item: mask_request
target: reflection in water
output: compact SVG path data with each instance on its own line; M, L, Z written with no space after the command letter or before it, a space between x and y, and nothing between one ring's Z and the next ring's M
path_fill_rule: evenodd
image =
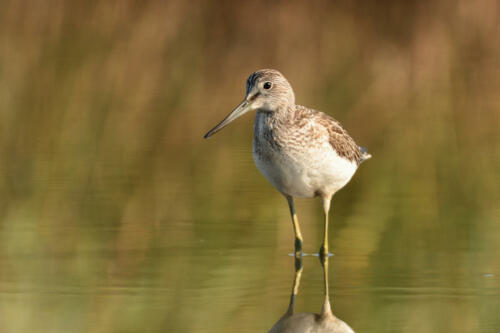
M286 312L272 328L269 333L317 332L318 333L326 332L337 333L345 333L354 332L346 323L336 317L332 312L329 299L328 274L328 256L320 256L320 260L323 268L324 276L324 301L322 306L321 313L300 313L294 314L294 310L295 300L298 293L303 266L301 256L295 257L295 274L289 306Z
M289 306L283 296L293 282L291 262L280 259L290 250L293 233L286 204L256 169L251 155L252 117L248 116L209 145L199 135L242 94L241 84L249 72L262 66L279 67L296 86L299 101L332 114L377 156L336 197L332 252L339 254L328 265L341 273L335 280L332 310L359 332L382 333L444 332L499 333L500 321L500 47L500 6L498 1L316 1L312 7L307 1L213 1L6 1L0 3L0 333L22 332L81 333L93 332L246 333L267 332ZM307 253L316 251L323 234L323 215L318 201L296 200ZM296 311L320 311L318 293L322 293L320 266L307 259ZM309 294L304 288L309 274L315 277Z

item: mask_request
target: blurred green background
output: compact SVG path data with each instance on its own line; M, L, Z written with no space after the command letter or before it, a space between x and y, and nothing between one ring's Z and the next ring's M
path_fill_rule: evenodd
M334 313L358 332L497 332L500 325L500 187L500 5L496 0L339 2L274 1L5 1L0 1L0 332L266 332L286 309L293 277L293 233L285 199L257 172L251 156L252 116L245 116L206 142L201 136L243 99L246 77L259 68L277 68L292 84L299 104L322 110L340 120L359 144L367 147L374 157L361 167L349 185L335 196L332 208L330 279ZM296 311L321 311L322 276L318 259L307 257ZM318 250L322 231L322 210L317 200L298 200L297 209L305 239L305 253Z

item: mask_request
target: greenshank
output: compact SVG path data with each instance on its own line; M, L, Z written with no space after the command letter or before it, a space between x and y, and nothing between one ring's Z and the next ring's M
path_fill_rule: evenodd
M324 214L324 226L323 243L318 254L323 256L328 255L328 216L332 196L349 182L361 162L371 157L364 148L357 145L340 123L325 113L295 104L295 95L289 82L279 71L272 69L265 69L254 72L246 81L246 94L244 100L227 116L206 134L206 139L223 128L237 118L250 111L256 111L254 127L253 152L254 161L259 170L286 198L289 205L295 237L295 255L301 254L303 240L294 206L294 197L303 197L307 198L318 197L322 199Z
M303 268L301 255L295 258L295 275L293 283L291 295L288 307L285 313L271 329L268 333L302 333L306 332L325 333L354 333L351 327L343 321L338 318L333 314L330 303L328 277L328 256L321 256L320 259L322 265L323 271L324 301L320 313L294 313L295 302L298 294L301 277Z

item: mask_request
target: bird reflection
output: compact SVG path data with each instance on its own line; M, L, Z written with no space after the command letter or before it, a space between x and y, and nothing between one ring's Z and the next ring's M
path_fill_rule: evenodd
M354 332L346 323L339 319L332 313L329 297L328 274L328 256L319 256L323 268L324 280L324 300L320 314L312 313L298 313L294 314L294 308L296 297L298 293L303 266L301 255L295 258L295 273L290 301L287 311L272 328L269 333L332 333L352 333Z

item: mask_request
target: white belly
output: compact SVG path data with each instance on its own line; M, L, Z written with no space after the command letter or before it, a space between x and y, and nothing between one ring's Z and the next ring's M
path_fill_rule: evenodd
M357 168L357 164L349 161L339 156L336 152L328 143L317 147L304 150L293 150L267 151L265 155L256 153L254 148L253 154L256 165L259 170L281 193L295 197L312 197L323 194L326 195L332 195L346 185L354 174Z

